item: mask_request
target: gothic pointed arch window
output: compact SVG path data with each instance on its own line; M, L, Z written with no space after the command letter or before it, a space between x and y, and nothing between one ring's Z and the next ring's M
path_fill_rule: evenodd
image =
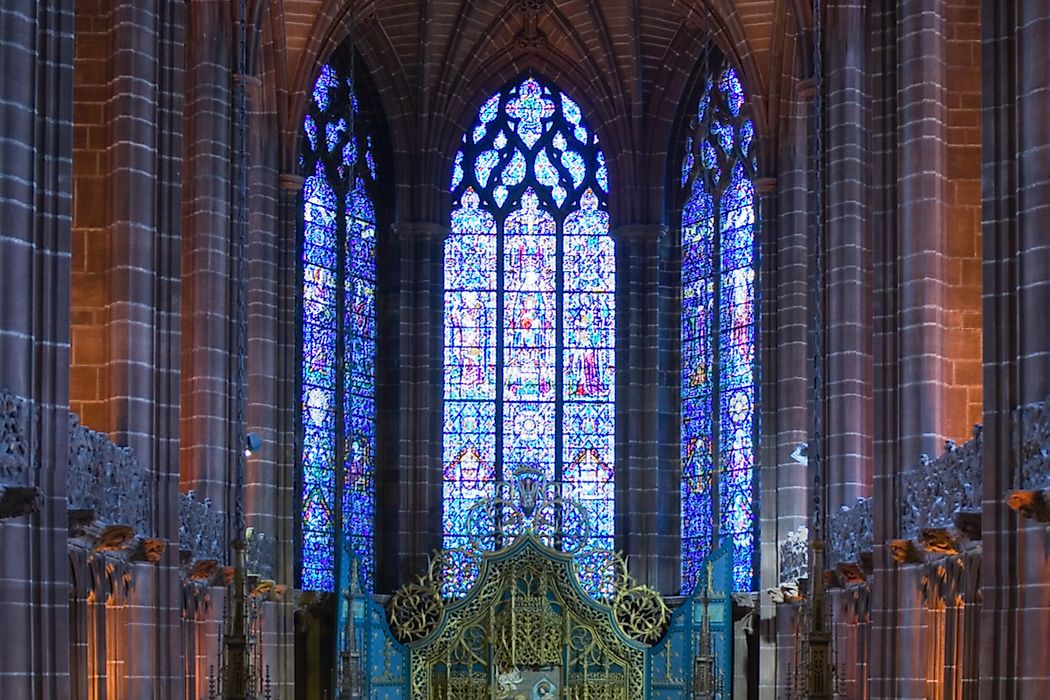
M375 562L373 538L375 450L376 446L375 369L376 345L376 217L375 192L377 177L375 146L356 92L349 51L339 51L321 70L309 99L303 124L304 142L301 163L305 179L303 193L303 232L300 263L301 307L300 427L302 436L300 456L300 587L305 590L332 591L345 571L347 549L359 559L362 585L371 590Z
M681 225L681 345L682 573L683 593L691 592L698 581L703 560L719 541L733 541L733 579L736 590L752 590L755 578L758 535L758 496L754 441L756 427L755 266L754 125L749 116L743 87L732 66L725 65L704 79L702 94L689 124L680 180L684 202Z
M592 546L610 546L613 532L615 260L607 210L608 174L604 154L578 103L547 80L532 76L518 80L486 99L455 156L451 184L452 201L451 228L444 250L444 545L448 550L468 544L468 510L479 498L495 495L495 481L509 481L524 470L534 470L562 484L561 496L585 503L597 537ZM462 591L470 581L456 583Z

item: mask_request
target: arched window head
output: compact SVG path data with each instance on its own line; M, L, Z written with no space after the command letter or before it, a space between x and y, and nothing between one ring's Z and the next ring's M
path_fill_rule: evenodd
M725 65L707 79L694 117L690 120L681 172L683 206L681 234L682 284L681 336L682 578L684 593L690 593L700 578L702 562L718 541L731 540L734 548L733 577L736 590L753 590L757 559L758 495L754 447L756 426L755 291L754 125L747 114L744 91L734 69Z
M372 135L365 126L347 58L337 57L321 68L304 119L304 144L301 162L305 179L303 195L304 227L301 254L302 315L301 320L301 536L300 587L305 590L332 591L340 580L345 585L350 551L360 560L359 579L366 591L371 589L374 570L373 519L374 514L376 267L376 216L373 193L377 174Z
M594 537L588 547L611 547L613 516L615 261L607 210L608 174L605 157L578 104L555 86L535 76L516 81L483 102L455 157L451 186L452 198L451 231L445 245L444 360L444 548L465 547L471 540L470 509L480 498L495 496L498 481L511 482L524 473L541 473L563 497L585 504ZM453 594L465 592L473 577L463 572L449 586ZM578 517L565 508L554 519Z

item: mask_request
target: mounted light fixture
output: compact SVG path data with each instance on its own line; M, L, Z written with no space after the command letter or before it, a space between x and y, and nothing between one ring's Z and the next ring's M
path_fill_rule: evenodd
M261 449L263 445L262 439L254 432L250 432L245 436L244 445L244 457L251 457Z

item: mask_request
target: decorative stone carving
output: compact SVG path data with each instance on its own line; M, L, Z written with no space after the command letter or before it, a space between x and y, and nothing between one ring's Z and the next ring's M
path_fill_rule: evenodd
M0 482L15 486L28 486L30 463L34 452L31 448L30 404L27 399L4 392L0 392Z
M1023 517L1035 520L1042 523L1050 523L1050 491L1044 490L1023 490L1011 492L1008 496L1007 501L1009 507L1017 512Z
M188 579L200 581L205 580L209 580L215 575L218 570L218 563L215 559L198 560L189 571Z
M135 532L130 526L124 525L110 525L103 529L96 540L95 547L96 551L114 551L121 550L127 547L135 537Z
M786 584L795 584L799 579L807 576L808 568L808 546L809 532L807 526L799 526L788 533L779 546L780 562L780 575L779 579L782 587Z
M871 551L873 547L872 498L861 498L853 506L844 506L836 512L831 513L828 519L829 556L828 561L831 565L843 562L852 563L860 562L862 553Z
M276 539L264 533L254 530L249 534L246 552L246 565L247 571L268 580L274 576L276 561Z
M865 583L867 577L859 564L842 562L835 565L835 571L839 578L843 586L847 586Z
M68 493L70 510L92 510L98 520L104 523L119 523L127 525L140 534L152 534L151 479L130 448L114 445L107 435L81 426L75 413L70 415Z
M920 535L920 541L923 548L928 552L938 554L947 554L951 555L959 553L959 545L957 539L951 531L947 528L923 528Z
M20 487L0 485L0 519L19 517L31 515L39 511L43 495L36 487Z
M957 511L981 509L982 458L982 426L975 426L973 439L960 446L951 441L946 441L945 452L935 460L923 454L918 464L902 473L900 477L900 491L902 500L901 523L903 537L913 539L918 537L923 527L944 528L953 526Z
M1027 490L1050 489L1050 397L1043 401L1025 405L1018 408L1015 413L1015 426L1019 448L1020 467L1016 485L1018 489Z
M225 515L212 506L210 499L199 500L194 491L180 495L179 514L179 536L180 548L191 552L194 559L212 559L225 562L227 553L225 541Z
M146 538L141 540L138 547L133 555L133 559L145 561L151 563L157 563L165 552L167 544L165 540L157 538Z
M921 553L911 540L903 539L894 539L889 542L892 559L898 564L911 564L922 563L924 559Z

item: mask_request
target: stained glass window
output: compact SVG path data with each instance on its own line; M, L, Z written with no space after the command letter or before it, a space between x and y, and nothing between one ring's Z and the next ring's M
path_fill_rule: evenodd
M608 175L603 153L578 104L551 83L529 76L485 100L453 161L451 232L445 245L444 440L444 544L447 549L467 544L467 511L479 497L494 495L494 480L512 480L522 470L535 470L564 485L562 496L585 503L597 534L593 547L611 547L613 512L615 260L607 210Z
M301 414L301 548L300 585L303 590L333 591L344 559L339 542L353 551L361 563L361 581L370 590L374 571L373 524L374 515L376 266L376 216L372 190L376 176L372 139L364 127L348 66L336 59L321 68L304 120L305 143L302 161L305 178L303 194Z
M681 183L686 200L682 216L681 406L682 414L682 581L685 594L694 590L703 561L718 540L731 539L734 546L733 579L736 590L752 590L757 556L758 506L754 443L755 425L755 235L753 123L746 113L744 90L734 70L727 66L707 81L688 135L681 171Z

